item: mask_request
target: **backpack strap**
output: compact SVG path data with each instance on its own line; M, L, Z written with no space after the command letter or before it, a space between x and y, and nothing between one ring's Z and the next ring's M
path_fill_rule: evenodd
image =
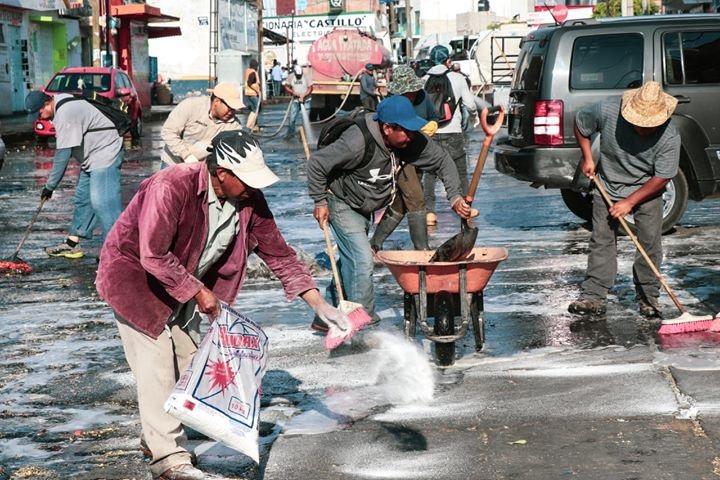
M376 143L374 138L369 130L365 117L365 115L361 115L360 118L355 119L355 123L360 129L363 135L365 145L363 158L363 162L362 166L365 167L369 165L374 155Z
M82 97L72 96L73 97L61 99L55 106L55 112L62 106L67 103L74 101L87 101L87 99ZM114 130L117 128L114 126L110 127L106 127L90 129L86 130L83 134L83 138L86 133L104 131L110 130Z

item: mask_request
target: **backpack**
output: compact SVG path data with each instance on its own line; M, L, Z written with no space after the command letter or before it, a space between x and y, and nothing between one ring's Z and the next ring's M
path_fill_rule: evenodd
M317 144L317 149L319 150L324 147L333 143L342 135L342 133L352 126L357 125L360 129L364 137L365 145L363 159L363 166L368 165L374 156L375 150L375 141L367 126L364 114L367 112L363 109L356 109L349 115L335 118L322 127L320 132Z
M132 119L129 110L129 105L118 99L111 99L97 94L97 91L87 95L74 95L70 98L60 100L55 107L56 110L67 102L83 100L89 103L103 114L115 126L99 128L88 129L86 133L93 132L116 129L119 136L123 136L131 129Z
M454 94L451 82L447 75L452 71L449 69L441 74L428 74L428 78L424 87L429 100L431 102L439 116L438 125L441 127L449 123L452 119L459 104Z

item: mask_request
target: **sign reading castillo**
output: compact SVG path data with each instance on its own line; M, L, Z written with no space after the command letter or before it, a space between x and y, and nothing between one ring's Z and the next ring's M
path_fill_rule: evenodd
M370 31L374 25L375 19L373 13L362 13L358 14L324 15L269 17L263 17L263 24L264 28L270 29L283 35L287 34L296 41L305 42L311 42L317 39L336 28L357 28L364 31Z

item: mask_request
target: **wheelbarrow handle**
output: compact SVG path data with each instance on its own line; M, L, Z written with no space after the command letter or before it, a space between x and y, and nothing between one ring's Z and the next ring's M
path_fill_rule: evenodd
M486 135L486 141L488 136L490 139L499 131L502 126L504 119L505 114L503 106L495 106L489 109L484 107L481 112L480 119L482 128ZM488 124L487 119L488 115L496 112L500 112L497 118L493 124Z

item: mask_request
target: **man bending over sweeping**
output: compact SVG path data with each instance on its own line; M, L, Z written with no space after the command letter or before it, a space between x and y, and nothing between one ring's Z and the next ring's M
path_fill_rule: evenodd
M626 91L621 100L609 100L581 109L576 116L575 134L583 154L581 170L588 177L596 176L614 201L613 207L609 208L598 191L593 196L593 225L587 271L580 298L569 305L569 313L603 315L606 310L606 297L617 275L616 242L619 225L618 218L633 214L638 239L647 251L652 261L659 267L662 259L661 239L663 216L662 194L669 181L677 174L681 142L679 134L671 119L678 100L663 92L658 82L649 81L638 89ZM659 283L640 253L636 253L633 269L633 276L640 313L646 317L659 317ZM592 157L590 135L600 132L600 161L596 167Z
M329 221L339 248L341 281L347 300L361 304L377 323L380 319L375 312L374 288L372 281L374 262L368 232L373 212L391 204L397 192L397 175L404 163L409 162L417 168L437 174L443 181L452 209L463 218L469 218L471 209L462 197L457 169L449 154L420 131L428 122L417 116L410 100L401 94L384 99L379 105L376 113L369 113L361 116L345 129L335 141L313 153L307 165L309 193L315 204L314 215L321 228ZM329 327L316 316L311 327L322 332ZM334 285L328 291L328 296L334 297Z
M142 433L141 442L151 457L149 466L154 478L169 480L198 480L205 475L191 464L191 453L185 448L186 437L180 422L165 412L163 406L179 377L188 365L199 343L199 311L214 316L219 313L219 300L232 304L245 279L248 255L253 252L260 256L281 281L288 300L300 296L324 322L345 327L349 324L346 316L323 300L306 266L297 259L296 253L283 239L261 190L279 180L266 165L257 142L243 131L228 131L217 134L212 141L212 152L204 162L178 165L161 171L144 181L136 194L109 234L101 253L96 283L99 295L113 308L126 357L136 381Z
M81 239L91 239L97 222L102 226L103 236L107 234L122 211L120 180L121 165L124 159L123 140L113 122L98 109L87 101L73 97L73 95L60 93L51 96L41 91L31 91L26 98L26 110L30 113L38 112L40 118L53 121L56 132L56 147L52 170L41 193L41 201L49 200L65 174L70 158L74 156L81 165L74 198L74 212L66 240L59 245L44 249L49 256L76 259L84 256L84 252L78 245Z

